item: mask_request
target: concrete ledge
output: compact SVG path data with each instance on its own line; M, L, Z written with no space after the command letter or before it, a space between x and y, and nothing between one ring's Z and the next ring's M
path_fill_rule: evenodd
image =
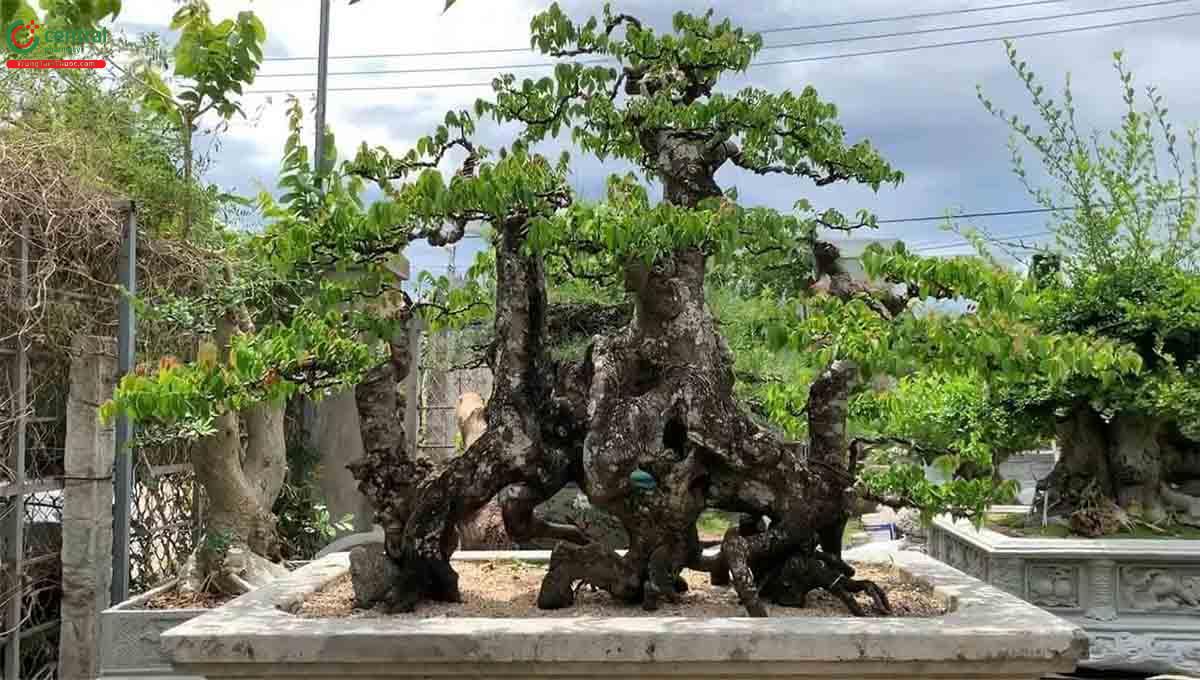
M161 633L210 611L206 609L153 610L139 608L159 594L177 587L173 580L101 612L100 670L102 678L154 677L172 674L170 659L162 650L159 638Z
M953 611L938 620L833 618L711 619L682 618L382 619L303 619L289 614L305 597L348 571L348 555L341 553L328 556L271 585L164 633L161 644L178 671L210 678L343 678L348 676L468 678L495 677L654 678L776 677L871 678L1037 678L1054 671L1069 672L1086 652L1086 639L1079 628L921 554L901 552L887 556L906 577L929 583L950 603ZM543 555L518 552L489 552L455 556L459 558L539 560Z
M1088 668L1139 673L1180 673L1200 676L1200 560L1200 541L1153 539L1070 539L1010 537L988 529L976 530L970 523L938 518L929 531L928 553L950 565L1085 628L1090 640L1090 654L1080 664Z

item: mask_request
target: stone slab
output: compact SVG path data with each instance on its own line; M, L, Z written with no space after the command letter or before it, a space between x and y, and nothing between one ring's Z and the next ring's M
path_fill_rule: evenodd
M1092 669L1139 673L1179 673L1200 677L1200 541L1153 539L1066 539L1013 537L941 517L932 524L927 552L950 565L1080 625L1090 637L1090 654L1080 665Z
M100 674L101 678L120 677L153 677L157 676L184 677L173 674L170 659L163 651L159 639L161 633L210 611L205 609L150 610L140 608L143 604L161 593L174 588L177 582L171 581L101 612Z
M353 548L360 545L377 544L383 544L385 537L382 527L376 526L371 531L349 534L336 539L316 554L318 559L334 553L343 552L348 552Z
M162 634L162 646L180 672L218 678L344 678L349 676L448 678L767 678L1019 678L1033 680L1049 672L1074 670L1077 659L1086 654L1086 638L1076 626L917 552L878 552L910 578L933 584L936 592L950 602L953 610L943 618L923 620L782 617L766 619L619 618L444 619L302 619L289 613L309 594L348 572L348 556L343 553L327 556L279 581ZM530 559L520 551L486 555L503 559Z

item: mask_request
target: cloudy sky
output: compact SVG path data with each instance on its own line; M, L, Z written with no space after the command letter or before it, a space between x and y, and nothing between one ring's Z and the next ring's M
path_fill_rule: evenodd
M1032 203L1009 170L1006 128L985 112L974 95L978 85L1005 107L1027 113L1028 104L998 42L832 59L817 57L1054 30L1200 12L1200 0L1067 0L954 15L767 33L767 46L1004 22L1000 25L765 50L759 60L793 62L762 66L721 83L731 89L750 84L774 90L814 86L823 98L837 104L850 140L867 138L908 177L899 188L814 187L811 183L782 178L762 179L727 167L719 177L724 186L737 185L743 203L787 210L801 196L821 207L873 210L882 220L1028 208ZM345 155L362 142L385 145L398 154L437 124L447 110L465 108L491 91L486 87L447 87L487 82L507 65L539 63L546 59L530 51L343 59L336 57L521 48L528 45L528 20L545 6L541 0L463 0L444 14L441 0L365 0L351 7L346 0L333 0L329 122ZM1156 84L1165 96L1177 126L1191 126L1200 121L1200 89L1196 89L1196 64L1200 63L1200 15L1017 40L1022 55L1055 90L1070 72L1084 127L1115 127L1121 113L1120 89L1112 68L1112 52L1122 49L1140 84ZM702 12L709 7L749 29L772 29L1031 2L1026 0L859 0L816 3L805 0L613 0L614 9L640 16L649 24L666 30L674 11ZM310 109L314 100L316 61L317 47L319 4L316 0L211 0L215 16L224 17L250 7L262 17L268 29L267 60L252 92L293 90ZM237 121L217 140L205 139L198 148L213 153L208 180L248 194L272 186L286 131L284 94L249 94L243 104L251 118ZM937 221L892 223L863 237L899 238L938 254L968 250ZM118 27L132 35L165 31L175 4L162 0L125 0ZM624 168L577 155L573 183L582 195L596 197L607 174ZM963 220L998 235L1020 235L1042 230L1045 216L1034 215ZM440 272L449 260L447 251L425 247L413 251L414 265ZM565 0L563 8L577 19L602 10L597 0ZM480 133L492 146L504 144L504 130L487 129ZM456 253L460 268L469 262L471 245ZM518 75L541 76L545 68L517 70ZM384 69L408 73L367 74Z

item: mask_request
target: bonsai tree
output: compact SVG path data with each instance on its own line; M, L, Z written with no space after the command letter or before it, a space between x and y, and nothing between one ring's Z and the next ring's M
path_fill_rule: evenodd
M868 268L879 277L908 284L914 297L969 298L978 304L973 314L924 321L920 341L908 327L879 327L882 351L909 358L909 373L892 393L863 401L863 413L887 438L886 447L902 458L942 459L952 469L970 460L984 474L1005 454L1039 440L1056 439L1062 456L1050 476L1040 482L1035 507L1040 517L1042 506L1083 535L1101 535L1142 523L1160 531L1168 520L1199 524L1197 354L1200 328L1196 224L1198 184L1196 132L1181 144L1154 87L1139 96L1119 54L1114 58L1126 108L1119 127L1109 133L1083 133L1077 128L1074 97L1068 80L1061 102L1053 101L1010 44L1008 58L1030 94L1042 129L980 97L987 109L1011 127L1014 170L1033 198L1049 211L1053 244L1035 247L1027 276L1004 270L985 259L926 260L900 250L868 256ZM886 474L894 487L916 496L938 493L910 467L896 466ZM1023 160L1021 141L1034 150L1052 187L1043 188ZM954 350L955 344L968 350L970 358ZM947 399L951 391L970 396Z
M744 70L761 45L760 39L709 17L676 16L674 33L660 35L629 16L610 13L577 26L555 7L533 20L534 44L550 56L608 55L620 68L562 63L552 77L538 82L499 78L494 100L479 103L474 114L523 125L521 137L494 162L470 140L476 118L465 112L448 113L445 126L399 158L382 149L363 149L351 169L378 182L387 198L371 208L381 218L366 232L327 234L303 240L335 260L374 261L422 237L437 245L460 239L467 221L486 221L495 232L494 338L489 358L496 385L486 408L487 429L463 454L417 479L408 474L417 464L398 448L355 468L378 507L394 569L386 605L407 610L425 598L454 600L459 592L449 558L457 543L455 526L497 496L512 539L552 536L561 539L538 600L541 607L567 607L580 580L652 609L678 592L683 567L710 572L719 583L732 580L751 614L765 615L760 592L778 601L795 601L802 583L824 584L858 610L848 592L870 590L885 609L885 596L840 561L841 539L855 483L855 461L848 454L845 424L850 392L858 377L853 362L829 361L813 384L807 410L809 443L793 442L755 421L734 401L732 359L706 302L705 279L710 262L739 257L751 246L811 253L818 226L849 228L873 223L865 213L854 222L833 211L817 213L801 200L794 215L742 207L713 180L718 168L731 163L760 174L783 173L823 185L857 180L875 188L901 179L866 143L847 145L834 108L809 88L799 95L748 89L727 96L714 88L721 73ZM555 359L548 353L546 272L619 282L634 303L633 320L592 340L580 359ZM663 188L664 201L655 205L637 177L613 177L606 202L576 203L564 182L565 159L554 165L531 152L529 147L567 129L585 151L632 161ZM593 543L576 527L543 523L532 510L569 481L577 481L592 502L621 519L632 545L624 557ZM727 535L716 558L703 556L694 524L707 507L771 517L770 528L755 534L753 521ZM455 149L466 155L460 171L448 181L433 168Z
M343 318L304 310L283 319L272 319L273 309L262 304L280 305L279 290L262 286L263 279L227 277L213 292L162 304L154 313L202 334L195 362L183 363L166 356L156 366L143 364L121 381L112 401L105 405L106 418L121 411L140 424L139 440L145 442L186 440L196 480L206 492L202 540L184 567L182 589L240 594L287 572L278 564L279 544L272 508L284 484L287 469L284 406L289 397L355 382L375 359L369 348L351 337Z

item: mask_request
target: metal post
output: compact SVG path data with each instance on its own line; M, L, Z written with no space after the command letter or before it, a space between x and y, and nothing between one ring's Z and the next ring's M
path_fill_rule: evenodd
M327 91L329 35L330 13L331 0L321 0L317 94L316 113L316 137L314 149L314 171L320 172L325 152L324 146Z
M421 347L422 325L419 317L414 316L409 323L409 335L408 339L410 351L410 370L405 382L406 401L405 406L405 433L408 445L409 456L414 460L417 456L418 433L419 425L418 412L419 388L421 373Z
M313 150L313 172L319 174L324 153L328 63L328 51L330 8L330 0L321 0L320 15L317 101L315 115L315 142ZM301 425L309 445L316 449L317 407L310 399L302 399ZM317 185L323 188L323 183Z
M116 422L114 468L113 559L111 594L112 605L121 602L129 597L130 519L133 484L133 451L129 445L132 435L132 425L127 417L121 415ZM133 370L135 351L135 313L132 296L136 295L137 227L135 205L130 201L127 206L127 222L120 253L119 268L120 283L125 290L119 304L118 353L118 380Z
M9 564L11 592L5 619L7 632L4 659L4 676L6 680L20 680L21 642L24 588L24 551L23 538L25 514L27 399L28 372L24 328L28 320L27 316L29 288L29 254L30 228L28 221L23 221L19 249L19 307L15 354L16 370L16 386L15 403L16 425L13 469L13 485L17 492L9 500L9 531L6 560Z

